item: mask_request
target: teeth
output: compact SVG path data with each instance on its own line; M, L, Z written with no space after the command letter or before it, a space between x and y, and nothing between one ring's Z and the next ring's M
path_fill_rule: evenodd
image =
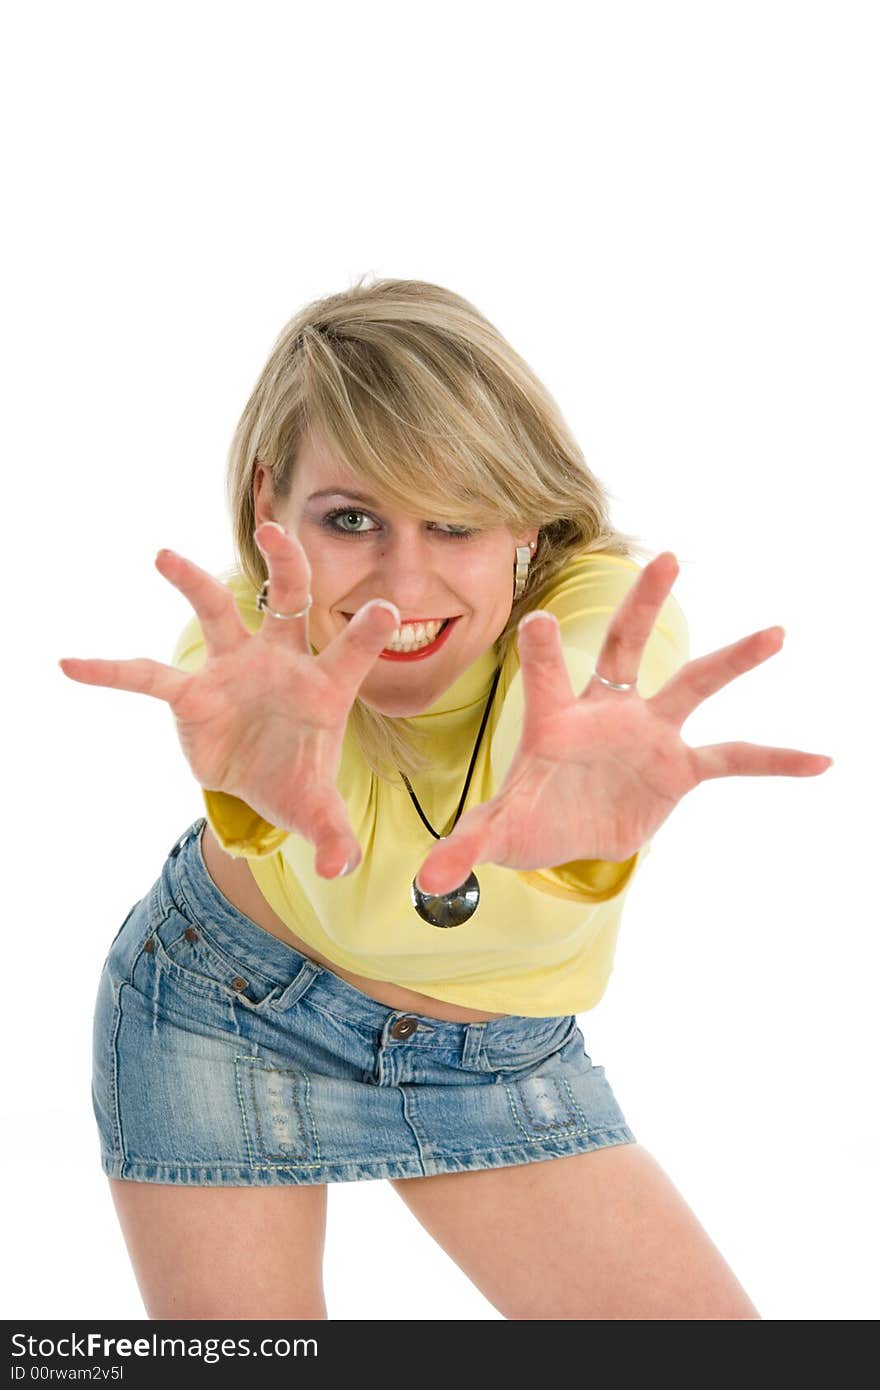
M445 620L440 620L428 623L404 624L402 628L396 629L386 646L387 650L406 651L413 651L425 646L435 639Z

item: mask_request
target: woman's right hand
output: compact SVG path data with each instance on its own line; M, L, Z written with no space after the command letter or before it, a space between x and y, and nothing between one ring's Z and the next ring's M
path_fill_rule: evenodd
M399 611L388 600L373 600L359 609L346 626L316 657L310 652L308 616L284 621L264 611L262 626L253 635L245 627L230 589L191 561L164 549L154 561L160 573L189 599L201 624L207 656L201 670L188 674L152 659L110 660L65 658L60 664L66 675L80 682L146 694L168 702L175 716L180 742L197 781L207 790L221 791L242 799L272 825L300 834L316 846L315 871L325 878L334 878L351 858L359 862L362 853L350 825L346 805L335 785L346 722L358 690L400 621ZM268 604L280 612L299 612L309 601L311 570L303 548L293 535L265 522L255 533L269 570Z

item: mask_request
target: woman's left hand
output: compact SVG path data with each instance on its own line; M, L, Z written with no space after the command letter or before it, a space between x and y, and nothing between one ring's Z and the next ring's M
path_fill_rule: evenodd
M454 830L429 853L416 878L425 893L444 894L461 885L476 865L489 862L517 870L547 868L577 860L626 861L650 839L682 798L704 780L730 776L814 776L826 770L832 760L819 754L742 742L729 742L690 748L678 732L692 712L710 696L781 649L784 633L778 626L762 630L687 663L649 699L640 698L635 686L644 648L679 570L674 554L665 551L646 565L611 617L595 669L610 681L633 684L634 689L617 692L592 676L580 696L575 696L565 667L558 621L543 609L525 617L519 625L518 642L525 703L522 736L504 781L496 796L463 814Z

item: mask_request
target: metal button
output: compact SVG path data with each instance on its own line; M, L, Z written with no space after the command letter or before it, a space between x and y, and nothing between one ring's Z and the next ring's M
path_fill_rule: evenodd
M240 976L235 976L231 982L231 987L238 991L242 990L247 987L248 981Z
M152 953L154 950L154 940L151 936L145 943L144 950L148 953Z
M397 1039L406 1038L412 1035L418 1028L418 1022L414 1018L409 1017L398 1020L390 1028L391 1036Z
M191 942L198 940L199 935L196 929L190 926L184 932L184 938Z

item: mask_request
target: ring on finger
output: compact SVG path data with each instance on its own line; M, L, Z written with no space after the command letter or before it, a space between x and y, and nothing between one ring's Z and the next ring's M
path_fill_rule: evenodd
M635 688L636 683L616 683L600 675L597 670L593 672L595 678L608 687L615 690L622 691L630 690Z
M287 620L302 617L307 613L312 605L312 597L309 593L306 605L302 610L292 613L282 613L271 608L268 603L268 591L270 580L266 578L256 598L256 609L265 612L278 619Z

